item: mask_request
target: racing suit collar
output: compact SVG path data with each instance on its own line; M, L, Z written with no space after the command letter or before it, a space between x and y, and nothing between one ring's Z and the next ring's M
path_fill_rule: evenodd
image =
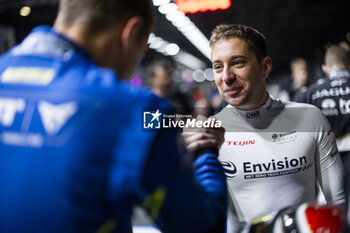
M350 78L350 72L346 70L340 69L336 70L333 70L330 72L328 77L330 78L328 79L335 79L346 78Z
M256 109L247 111L237 109L236 107L230 105L229 107L230 107L235 115L239 115L241 117L248 123L252 125L253 127L258 128L265 128L273 118L279 114L284 108L284 104L279 100L278 99L274 99L271 95L268 94L268 98L264 105Z
M87 58L92 61L91 57L77 44L69 39L65 36L55 31L55 29L49 26L36 26L30 33L19 46L15 47L12 51L12 55L24 55L32 53L46 57L50 57L53 58L58 57L62 58L67 61L74 55L79 55L79 56Z

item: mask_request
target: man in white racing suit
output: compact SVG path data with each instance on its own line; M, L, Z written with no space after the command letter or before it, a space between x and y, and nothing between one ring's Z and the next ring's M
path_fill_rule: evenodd
M240 232L254 219L268 213L288 206L300 204L304 202L315 202L323 198L323 203L340 204L344 203L344 196L342 184L343 166L335 142L335 137L328 122L318 109L310 105L278 101L267 94L265 80L270 74L272 62L271 58L267 56L265 37L255 29L242 25L220 25L213 31L210 42L212 50L212 63L216 84L222 97L228 102L228 106L221 111L216 117L221 121L226 131L225 136L225 141L220 150L219 157L225 169L231 204L227 224L227 232Z

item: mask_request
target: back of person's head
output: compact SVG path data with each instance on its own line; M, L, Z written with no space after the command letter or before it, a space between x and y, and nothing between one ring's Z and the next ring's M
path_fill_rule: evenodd
M327 48L325 56L325 64L328 68L329 69L345 69L350 70L350 49L348 44L343 42L341 43L332 45Z
M238 38L242 39L247 42L248 48L249 49L254 52L259 62L261 62L263 58L267 56L267 48L265 38L265 36L257 30L251 27L244 25L233 24L229 25L218 25L212 32L210 40L210 47L212 48L218 41L223 40L227 40L233 38Z
M59 24L68 27L79 21L82 22L89 32L89 34L93 34L102 32L117 23L135 16L140 16L143 20L143 26L141 31L140 29L140 36L146 35L150 30L154 21L154 10L152 0L60 0L60 4L58 16L56 20L55 25Z

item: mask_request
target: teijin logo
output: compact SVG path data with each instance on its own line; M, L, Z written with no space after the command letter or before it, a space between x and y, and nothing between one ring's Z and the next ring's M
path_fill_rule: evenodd
M242 141L227 141L227 144L230 146L240 146L251 145L255 144L255 140L246 140Z

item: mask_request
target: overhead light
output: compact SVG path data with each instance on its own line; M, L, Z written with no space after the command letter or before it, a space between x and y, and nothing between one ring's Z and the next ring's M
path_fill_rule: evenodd
M31 12L31 8L28 6L23 6L20 10L19 14L23 17L24 17L28 16Z
M203 69L206 67L206 63L195 57L189 53L186 52L181 50L177 44L168 42L160 37L157 36L153 33L151 33L148 40L149 46L149 48L153 49L162 54L166 56L172 56L174 60L186 67L193 70L198 69Z
M158 4L162 0L154 0L153 2L155 6L159 6L158 10L162 14L164 14L167 19L199 50L202 54L210 60L210 52L209 41L203 34L195 25L185 14L178 10L177 5L173 3L165 3L165 2L159 5L156 5L155 2Z
M210 11L215 11L220 9L223 10L228 9L231 5L231 1L229 0L204 0L200 1L196 0L177 0L176 3L178 6L180 11L184 12L185 13L192 13Z
M215 80L213 70L212 68L208 68L204 70L205 75L207 80L209 81L213 81Z
M179 63L187 67L192 70L200 69L204 69L206 66L206 64L202 61L191 54L183 51L181 51L176 55L175 54L174 59Z
M154 7L155 6L160 6L164 4L166 4L170 2L170 0L153 0Z
M167 3L169 4L164 4L160 6L159 7L158 9L160 13L165 14L169 14L177 12L177 8L178 8L176 4L174 3Z
M197 82L201 82L205 81L206 77L205 78L205 74L203 70L197 69L199 70L195 70L193 73L193 79Z
M155 49L161 48L162 47L166 44L164 40L162 38L158 37L154 37L150 42L150 48Z
M172 56L178 54L178 53L180 49L178 45L174 43L170 43L172 44L167 45L166 50L167 53Z

